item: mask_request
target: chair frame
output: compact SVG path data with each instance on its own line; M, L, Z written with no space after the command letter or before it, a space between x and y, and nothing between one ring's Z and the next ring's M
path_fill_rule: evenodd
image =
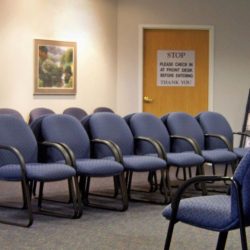
M44 199L43 196L43 191L45 182L40 182L39 192L38 199L38 205L39 211L43 214L55 216L60 217L76 219L74 218L80 218L82 214L82 206L80 197L80 193L78 183L77 177L75 176L73 177L68 179L69 197L69 201L67 202L66 203L70 203L73 202L74 212L72 215L65 215L61 213L51 211L42 208L42 201L46 200L49 201L58 202L54 200L48 199ZM67 152L63 146L54 142L44 141L38 143L39 145L40 146L45 148L52 147L56 149L62 154L66 164L71 167L73 167L76 171L76 169L71 163L71 159ZM31 181L30 186L30 192L32 192L33 184ZM59 202L60 203L64 203L66 202Z
M241 191L241 187L236 180L235 181L232 177L210 176L197 176L190 179L179 188L176 193L171 205L172 209L172 213L171 218L169 224L168 231L165 243L165 247L164 248L165 250L169 250L171 242L174 226L178 221L176 218L177 216L179 205L181 198L182 195L189 186L195 184L200 183L220 181L225 181L223 182L229 181L231 182L236 191L237 202L237 206L239 217L239 224L241 239L242 250L247 250L247 241L244 220L244 215L243 208ZM228 233L228 231L221 231L218 238L216 250L221 250L225 248L226 241Z
M129 199L129 200L133 201L144 202L154 204L158 204L160 205L169 203L171 200L171 188L169 184L169 175L168 171L166 154L165 153L162 144L158 141L151 138L142 136L139 136L134 138L135 143L139 143L137 142L144 141L150 143L154 148L159 158L165 161L166 163L166 168L160 170L161 178L161 186L163 190L161 193L164 195L164 201L162 202L155 202L151 200L150 201L146 200L139 199L133 198L131 196L131 191L139 192L143 192L140 190L131 189L133 173L133 171L126 171L126 180ZM149 192L155 192L157 189L158 184L157 183L156 173L154 173L153 176L155 175L155 179L156 183L154 184L156 188L152 189L153 184L150 180L151 177L149 175L149 180L151 187ZM117 147L119 148L118 144ZM121 153L120 149L119 150Z
M82 196L81 199L84 205L91 207L117 211L123 211L127 210L128 206L128 196L125 183L124 174L123 172L118 175L114 176L115 184L117 184L118 186L115 185L115 193L117 193L119 188L121 191L121 207L107 206L102 204L94 203L89 201L89 195L96 196L109 198L111 199L116 197L116 195L113 197L105 195L101 195L92 193L89 192L91 176L80 175L77 177L80 177L79 184L80 192ZM116 145L112 142L108 140L95 139L90 141L92 144L103 144L107 146L115 157L115 161L122 163L122 158L120 153L117 149ZM75 167L76 169L77 164L77 160L74 155L73 151L71 150L69 146L64 143L60 143L60 144L67 152L69 156L71 161L71 165Z
M0 145L0 150L6 150L14 154L18 161L21 171L21 179L20 181L22 185L23 202L23 206L22 209L27 209L27 223L20 223L12 221L4 220L0 220L1 223L23 227L29 227L32 225L33 221L32 209L31 204L30 194L28 186L28 182L27 178L25 162L23 157L19 150L15 147L11 146ZM2 204L1 207L7 208L18 209L17 207L3 206Z

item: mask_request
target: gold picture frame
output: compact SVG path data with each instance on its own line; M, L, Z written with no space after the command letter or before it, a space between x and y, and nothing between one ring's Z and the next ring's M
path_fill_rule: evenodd
M50 40L35 39L34 42L35 50L35 59L34 87L34 95L76 95L76 75L77 71L76 64L77 47L75 42L71 42Z

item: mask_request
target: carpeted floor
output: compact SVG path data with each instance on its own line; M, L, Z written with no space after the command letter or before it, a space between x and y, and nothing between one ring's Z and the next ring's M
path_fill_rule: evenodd
M129 209L125 212L116 212L85 207L82 218L76 220L59 218L35 214L33 225L28 229L0 224L0 246L1 250L6 249L68 249L74 250L78 249L91 250L107 250L111 249L120 250L154 250L163 249L168 223L161 215L164 206L148 204L136 202L130 202ZM217 233L192 227L178 222L175 228L171 249L215 249L217 238ZM5 182L0 182L1 194L1 202L5 201L7 196L11 195L13 201L18 197L20 188L17 184L13 185ZM47 184L45 192L51 196L61 196L67 193L67 186L66 182L53 184ZM241 249L239 230L229 233L226 249ZM102 191L109 188L108 181L100 181L100 179L95 181L94 186L94 190L101 186ZM136 185L141 185L141 183L146 183L146 175L142 175L137 178L141 181ZM250 231L248 228L247 233L249 239Z

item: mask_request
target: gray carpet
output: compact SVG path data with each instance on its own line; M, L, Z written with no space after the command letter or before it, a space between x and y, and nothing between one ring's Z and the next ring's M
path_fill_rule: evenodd
M116 212L85 207L82 218L75 220L51 217L35 214L33 225L28 229L0 224L1 249L66 249L103 250L114 249L121 250L125 249L138 250L154 250L163 249L168 223L161 215L164 206L134 202L130 202L129 209L125 212ZM171 249L215 249L217 238L217 233L195 228L178 222L175 228ZM10 193L13 201L18 197L20 188L17 184L13 185L4 182L0 182L0 187L2 191L1 202L5 201ZM67 185L66 182L47 185L45 192L50 196L63 196L66 192ZM226 249L241 249L239 231L229 232ZM98 180L94 184L94 190L101 186L101 189L109 189L108 182ZM138 177L142 183L146 183L146 175ZM249 228L246 235L250 236Z

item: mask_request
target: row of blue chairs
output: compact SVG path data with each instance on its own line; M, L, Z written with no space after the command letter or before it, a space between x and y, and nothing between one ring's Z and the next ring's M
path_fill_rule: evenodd
M29 115L28 124L30 124L35 120L40 117L44 115L55 114L55 112L51 109L43 107L38 107L40 108L35 108L30 111ZM78 119L78 120L82 120L84 117L88 115L88 114L84 109L77 107L68 107L70 108L66 108L63 112L63 114L67 114L72 116ZM11 114L16 116L17 117L22 118L22 115L16 110L8 108L0 108L0 114ZM93 110L93 113L102 112L109 112L114 113L114 112L111 108L105 107L98 107Z
M163 199L163 203L169 202L171 195L171 186L169 182L168 171L170 166L176 166L182 168L196 166L198 174L204 175L203 163L211 159L217 159L213 162L231 164L243 156L238 154L239 150L233 150L232 145L226 140L226 136L215 134L200 133L200 137L196 136L195 130L203 131L201 125L192 127L194 120L196 125L201 121L201 113L197 119L187 114L178 112L169 114L160 119L149 113L140 113L131 115L125 119L113 113L100 113L89 116L82 124L76 119L67 115L50 115L41 117L31 126L33 132L23 120L7 115L0 115L0 142L2 149L0 157L1 164L0 177L5 180L21 181L23 193L24 207L28 208L28 223L24 226L31 226L33 219L31 205L31 189L34 182L40 182L38 201L39 212L50 213L42 207L44 182L67 179L69 188L70 200L73 204L74 211L71 218L79 218L82 213L82 204L99 207L104 205L92 203L89 198L89 190L91 177L99 177L114 176L114 197L121 196L121 205L118 209L124 211L128 206L128 198L131 198L131 189L133 172L143 172L148 171L153 173L158 169L161 173L161 180ZM205 137L212 137L223 141L217 148L205 149ZM172 218L172 212L163 214L167 218ZM177 133L175 129L179 131L184 128L186 133ZM224 155L228 157L234 155L234 157L221 160ZM209 179L205 176L194 178L204 178L203 182ZM180 219L172 221L172 227ZM38 155L40 160L45 163L38 162ZM242 153L247 154L245 148ZM206 159L205 154L211 157ZM176 203L175 197L172 204ZM209 115L214 114L207 111ZM124 170L127 176L124 177ZM225 233L223 239L225 240Z
M41 107L40 108L36 108L31 110L29 115L29 119L28 123L30 124L35 120L41 116L50 114L54 114L56 113L52 110L47 108ZM84 109L77 107L69 107L63 111L63 114L67 114L72 116L81 121L84 117L88 115L88 114ZM102 112L110 112L114 113L115 112L111 109L107 107L98 107L93 110L93 113Z

